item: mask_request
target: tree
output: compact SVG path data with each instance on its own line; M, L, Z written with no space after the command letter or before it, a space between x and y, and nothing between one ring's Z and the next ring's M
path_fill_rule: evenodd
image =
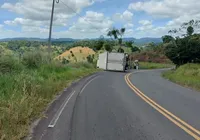
M163 43L168 43L173 40L175 39L171 36L167 35L166 35L162 37Z
M157 45L153 42L152 42L148 44L147 45L145 49L148 50L154 50L156 46Z
M108 36L110 36L111 38L112 40L113 38L112 39L113 36L116 41L117 39L118 41L119 46L120 44L120 49L121 51L122 39L124 34L126 30L125 28L121 28L120 30L118 29L113 28L113 29L108 32L107 35Z
M187 29L187 35L190 36L194 33L194 28L191 26L190 25Z
M200 35L198 34L194 34L194 30L195 28L199 28L199 21L196 21L192 20L187 23L184 23L182 24L180 29L175 31L181 31L184 29L186 29L186 34L183 34L184 37L183 38L177 37L172 39L171 37L166 37L166 35L163 39L165 49L165 53L168 58L175 64L178 66L182 65L186 63L199 63L200 61ZM172 30L171 32L173 32Z
M173 29L168 32L168 33L173 34L180 33L183 34L181 35L185 37L186 36L190 36L194 33L194 29L200 28L200 20L195 20L197 21L193 20L188 21L190 22L186 22L181 25L180 28L176 29ZM186 33L185 35L185 31L186 29Z
M123 49L120 47L117 52L122 53L124 53L124 49Z
M107 42L107 43L104 44L104 47L106 51L111 52L112 52L113 47L112 46L112 45Z
M121 45L122 43L122 39L124 34L126 30L125 28L121 28L119 32L117 32L120 37L118 40L119 40L119 44Z
M125 44L126 47L132 48L133 46L134 41L126 41Z
M140 49L138 47L134 46L132 48L131 46L131 51L134 52L135 52L139 51L140 53Z
M96 41L94 46L95 50L101 50L102 49L104 44L104 40L98 39L100 40Z

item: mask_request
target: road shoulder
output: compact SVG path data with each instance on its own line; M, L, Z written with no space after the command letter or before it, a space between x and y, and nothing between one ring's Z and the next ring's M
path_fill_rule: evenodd
M84 85L94 77L98 76L102 72L98 72L87 76L83 78L73 82L69 87L64 89L64 90L60 92L58 96L56 96L54 100L50 103L44 112L42 114L44 115L39 119L35 120L32 124L30 129L30 133L28 137L24 139L29 140L40 140L42 136L43 136L45 132L48 128L48 126L52 120L54 116L59 109L65 101L75 89L78 93Z

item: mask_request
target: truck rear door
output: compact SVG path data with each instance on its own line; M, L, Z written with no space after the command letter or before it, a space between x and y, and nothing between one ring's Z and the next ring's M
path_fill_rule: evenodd
M125 54L123 53L108 53L107 62L107 70L113 70L120 71L124 71L125 67Z

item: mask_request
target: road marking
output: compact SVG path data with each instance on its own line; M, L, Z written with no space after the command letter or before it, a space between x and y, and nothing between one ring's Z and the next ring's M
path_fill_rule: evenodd
M196 129L182 120L167 110L158 104L143 93L133 85L129 79L129 78L131 74L127 77L133 88L134 88L141 94L150 101L165 112L180 122L195 132L200 135L200 131Z
M56 112L55 116L54 117L48 126L49 128L53 128L56 124L64 109L68 103L70 99L71 99L75 92L74 90L70 95L69 98L67 98L65 102L64 102L59 110L58 111L60 112Z
M93 78L86 84L85 85L82 89L81 88L80 95L81 95L85 88L94 80L100 76L97 76Z
M196 129L179 118L173 114L162 107L158 104L143 93L132 84L129 78L131 74L132 73L125 75L125 80L128 86L141 98L147 103L155 109L160 113L170 120L171 121L176 125L182 129L187 133L197 140L200 140L200 131Z

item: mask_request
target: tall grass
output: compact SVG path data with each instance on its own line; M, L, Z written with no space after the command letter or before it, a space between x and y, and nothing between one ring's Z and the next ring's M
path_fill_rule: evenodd
M23 65L21 64L19 60L12 56L8 55L1 55L0 58L0 74L9 73L14 71L18 71L22 69Z
M166 72L163 75L164 77L172 81L182 85L185 86L190 87L195 89L200 90L200 64L185 64L187 65L180 66L178 69Z
M44 64L47 64L49 62L49 58L47 53L44 53L40 51L35 51L33 52L29 52L25 53L23 57L23 61L22 61L24 65L25 65L30 68L37 68Z
M54 61L47 63L46 59L46 55L40 52L38 53L31 53L25 54L22 60L17 59L5 56L0 58L0 140L16 140L20 139L24 137L28 134L28 130L30 125L32 121L39 117L43 117L41 113L52 99L56 96L57 93L65 87L69 86L72 81L94 72L96 71L91 64L74 64L64 65L58 62Z

